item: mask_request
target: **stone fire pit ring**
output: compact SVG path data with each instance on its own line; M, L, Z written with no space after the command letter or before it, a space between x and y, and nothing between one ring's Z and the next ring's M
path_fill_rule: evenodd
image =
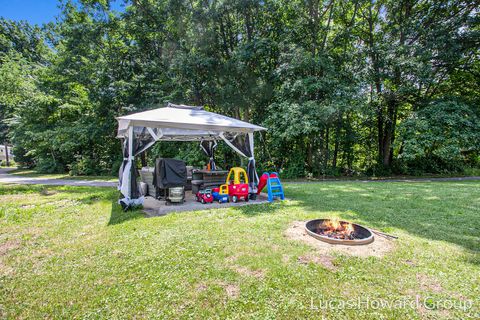
M311 236L317 239L331 244L354 245L365 245L370 243L374 241L374 236L372 231L365 227L358 224L352 223L351 224L354 230L353 233L355 239L352 240L348 239L337 239L326 236L321 234L317 232L318 228L325 222L331 219L314 219L306 222L305 227L306 232ZM351 223L346 221L337 221L340 223Z

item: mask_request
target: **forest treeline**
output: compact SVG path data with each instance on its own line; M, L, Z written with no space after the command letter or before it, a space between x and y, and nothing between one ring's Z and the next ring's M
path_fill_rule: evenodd
M260 170L280 170L285 177L332 175L457 172L480 165L480 21L478 1L398 0L189 0L125 0L122 12L111 11L111 1L105 0L60 1L61 13L54 22L40 26L0 18L0 139L14 144L17 162L48 172L69 171L73 174L107 174L116 172L121 160L120 143L116 137L116 116L165 105L169 102L204 106L208 109L267 127L268 131L256 137L257 164ZM158 143L142 161L152 161L157 155L181 157L191 163L205 163L206 159L198 147L189 143ZM216 154L220 167L240 161L226 146L220 146Z

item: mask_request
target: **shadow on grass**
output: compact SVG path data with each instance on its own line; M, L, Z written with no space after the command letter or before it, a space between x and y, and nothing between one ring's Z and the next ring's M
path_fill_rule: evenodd
M143 212L139 209L124 211L118 203L118 192L113 189L91 187L65 186L58 186L32 185L30 186L20 186L14 187L11 191L19 193L32 192L37 193L42 196L52 196L58 194L64 194L75 199L77 201L82 204L91 205L101 201L111 201L111 210L108 225L113 225L122 223L134 219L144 218Z
M110 218L108 224L108 226L115 225L123 223L127 221L145 218L145 216L141 209L136 209L124 211L122 207L118 204L117 200L112 200L111 207L111 211Z
M278 203L263 203L261 204L251 204L242 206L234 207L230 207L234 210L244 215L249 216L256 216L262 214L262 215L275 213L278 209L280 204Z
M415 236L436 241L446 241L463 247L477 254L480 250L480 207L471 201L478 197L478 184L455 184L443 182L437 183L418 183L412 184L400 182L394 183L378 183L374 184L351 183L328 185L323 183L311 185L306 189L297 185L289 190L287 186L287 193L298 202L298 208L311 212L340 211L342 219L358 222L368 227L379 229L388 232L397 229L403 230Z
M100 201L111 201L111 207L110 218L107 225L116 225L131 220L145 217L142 211L139 209L124 211L120 204L118 204L118 191L112 189L85 187L63 187L57 191L60 193L74 194L78 201L83 204L90 205Z
M480 265L480 252L477 252L472 255L466 258L465 260L470 263L476 265Z
M4 195L11 194L11 195L18 194L30 194L37 193L41 194L45 190L49 190L45 187L47 186L37 185L30 185L10 184L0 184L0 195Z

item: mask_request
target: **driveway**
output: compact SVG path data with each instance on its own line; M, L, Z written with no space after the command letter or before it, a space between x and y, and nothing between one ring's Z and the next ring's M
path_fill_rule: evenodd
M80 186L103 187L117 187L117 182L97 181L84 180L64 179L53 179L45 178L25 177L13 175L7 173L15 169L13 168L0 168L0 183L11 184L40 184L44 185L65 186Z
M62 185L71 186L81 186L104 187L117 187L117 182L98 181L88 180L61 179L45 178L25 177L8 174L9 171L16 170L13 168L0 168L0 183L13 184L36 184L49 185L64 186ZM361 180L344 180L340 179L334 180L304 181L297 182L293 181L288 183L310 183L333 182L424 182L447 181L457 181L480 180L480 176L468 176L466 177L455 177L433 178L418 178L396 179Z

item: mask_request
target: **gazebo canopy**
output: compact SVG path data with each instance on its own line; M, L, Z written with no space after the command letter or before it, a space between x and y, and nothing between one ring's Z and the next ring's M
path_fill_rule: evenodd
M165 107L132 114L127 116L117 117L119 125L117 137L122 138L128 136L128 127L160 129L158 140L170 140L185 141L208 140L214 139L224 132L246 133L263 130L266 130L266 128L245 122L240 120L204 110L202 107L196 107L181 105L169 104Z
M200 107L170 104L165 107L141 112L125 116L117 117L119 127L118 128L117 137L122 139L123 155L124 160L119 173L119 189L124 196L120 201L125 207L143 203L143 199L139 193L136 181L136 171L134 163L134 157L148 149L157 141L201 141L201 147L210 158L210 163L214 165L213 153L217 143L211 140L222 140L241 156L248 158L247 171L249 178L250 191L255 194L258 181L258 176L255 169L254 146L253 134L255 131L266 130L266 128L233 118L207 111Z

